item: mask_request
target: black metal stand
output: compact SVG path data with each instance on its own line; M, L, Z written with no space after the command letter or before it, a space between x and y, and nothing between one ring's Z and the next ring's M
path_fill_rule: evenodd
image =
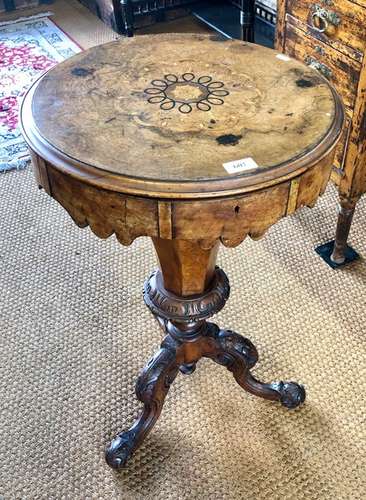
M165 13L169 10L175 9L193 4L197 2L197 0L176 0L173 2L169 0L151 1L141 0L120 0L120 9L124 27L123 33L128 37L132 37L134 33L134 22L136 17L139 16L155 15L157 23L163 21L165 17Z

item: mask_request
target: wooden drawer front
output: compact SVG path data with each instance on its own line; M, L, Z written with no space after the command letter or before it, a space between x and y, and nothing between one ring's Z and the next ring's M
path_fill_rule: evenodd
M333 166L331 173L331 179L338 187L340 183L344 174L345 154L346 156L347 149L351 128L351 121L347 119L347 122L345 126L340 140L336 150L334 159Z
M359 78L361 69L361 64L337 51L323 43L308 36L302 31L288 24L286 26L286 42L285 40L286 53L290 56L302 61L320 71L335 87L341 96L346 107L348 107L348 114L352 114L356 98Z
M287 0L287 5L288 21L296 24L296 19L301 22L305 31L320 40L332 46L336 49L351 57L361 62L366 43L366 8L347 0L317 0L313 1L303 0Z

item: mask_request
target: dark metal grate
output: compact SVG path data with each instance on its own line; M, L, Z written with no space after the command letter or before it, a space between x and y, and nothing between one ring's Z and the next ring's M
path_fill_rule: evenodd
M265 5L260 2L256 2L256 16L268 23L274 26L276 25L276 21L277 17L276 12L269 7Z
M255 1L255 10L256 16L268 23L274 25L276 24L276 11L272 9L268 6L259 1ZM240 9L243 9L243 7L249 0L229 0L231 4L235 6Z
M193 0L155 0L151 1L141 0L136 0L132 2L133 11L134 15L145 15L159 11L174 8L176 8L193 3Z

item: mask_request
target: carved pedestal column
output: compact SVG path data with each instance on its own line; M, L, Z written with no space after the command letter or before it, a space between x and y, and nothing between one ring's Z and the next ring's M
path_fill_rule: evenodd
M305 400L305 392L303 387L293 382L275 382L270 384L262 383L253 377L250 370L258 360L257 350L249 340L230 330L222 330L215 324L206 320L222 309L229 296L230 290L228 278L222 270L215 266L218 244L211 249L202 249L197 242L181 240L169 240L153 239L160 264L160 270L155 271L145 283L144 298L146 304L159 322L166 334L160 349L147 365L138 379L136 387L136 396L145 405L141 415L129 430L119 435L113 440L106 453L106 460L110 466L117 469L123 467L130 456L142 442L151 429L160 415L166 395L179 370L186 375L193 372L199 359L206 357L228 368L239 385L249 392L266 399L279 401L288 408L295 408Z

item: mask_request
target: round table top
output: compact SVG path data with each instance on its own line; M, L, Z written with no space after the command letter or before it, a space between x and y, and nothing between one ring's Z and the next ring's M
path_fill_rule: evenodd
M160 197L206 197L252 190L259 184L274 184L284 178L290 178L314 164L332 148L340 133L343 121L343 108L333 89L318 72L273 50L240 41L222 41L213 36L168 34L125 39L92 48L59 64L40 79L25 99L22 110L23 129L31 146L55 165L81 176L89 175L105 184L115 184L121 192Z

